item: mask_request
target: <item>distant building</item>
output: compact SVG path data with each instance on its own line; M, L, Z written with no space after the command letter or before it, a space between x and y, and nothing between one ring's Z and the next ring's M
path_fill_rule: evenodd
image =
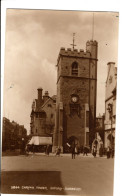
M11 145L11 134L13 131L13 127L11 123L10 124L10 120L5 117L3 117L2 132L2 150L9 149Z
M114 62L110 62L106 65L108 65L108 71L106 83L106 88L105 105L105 137L104 141L105 147L111 146L109 147L114 147L115 143L115 132L116 114L116 98L117 80L117 67L115 67L115 63Z
M104 121L105 115L103 114L104 115L98 114L100 115L96 117L96 128L97 130L101 128L105 129L104 128Z
M20 125L17 123L13 121L12 122L8 119L5 117L3 117L3 121L2 134L2 150L18 149L21 148L22 143L22 139L24 139L25 140L27 135L27 131L24 127L24 125Z
M95 133L95 137L93 141L92 147L95 146L96 146L97 150L97 153L99 153L100 146L101 147L105 146L104 145L104 123L105 115L104 114L102 115L98 114L100 115L96 117L96 124Z
M55 122L55 118L56 100L56 96L54 96L50 97L47 90L43 96L42 94L42 88L38 88L38 98L33 101L31 115L30 114L31 119L30 128L30 134L33 136L40 136L45 137L50 136L52 137L54 130Z
M99 134L104 144L104 135L105 125L104 127L105 114L102 115L98 114L100 115L96 117L96 133L100 133Z

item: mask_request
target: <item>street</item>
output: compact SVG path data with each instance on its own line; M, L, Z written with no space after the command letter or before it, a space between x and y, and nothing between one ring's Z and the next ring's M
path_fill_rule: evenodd
M50 195L48 194L55 195L71 195L94 196L113 196L113 177L114 163L114 159L108 159L105 157L100 158L100 157L93 158L91 155L85 157L81 155L76 156L76 159L71 159L71 155L63 155L60 157L56 157L52 155L48 156L35 154L33 156L32 154L28 156L23 155L17 156L6 156L2 157L2 161L1 184L2 184L1 191L2 193L21 194L37 194Z

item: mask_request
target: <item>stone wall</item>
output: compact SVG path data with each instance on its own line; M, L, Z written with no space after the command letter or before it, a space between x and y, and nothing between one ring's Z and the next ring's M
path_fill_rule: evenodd
M46 127L45 126L46 122L46 118L36 118L35 114L34 116L33 130L33 135L35 135L44 136L46 131Z

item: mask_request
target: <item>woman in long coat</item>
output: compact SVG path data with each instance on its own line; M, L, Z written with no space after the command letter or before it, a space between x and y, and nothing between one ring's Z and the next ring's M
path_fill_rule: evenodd
M95 159L97 151L97 150L95 146L94 145L92 153Z

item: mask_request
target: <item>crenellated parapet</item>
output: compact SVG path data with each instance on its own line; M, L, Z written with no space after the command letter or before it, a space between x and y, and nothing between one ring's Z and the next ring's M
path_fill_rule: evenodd
M86 52L90 52L91 54L91 58L97 59L98 47L98 42L94 40L95 41L91 40L89 41L87 41L86 44Z
M98 42L94 40L95 41L91 40L89 41L87 41L86 44L86 51L85 51L82 49L78 50L78 49L67 48L67 49L63 47L61 47L58 58L57 62L58 62L61 56L71 57L86 58L97 58L97 54Z
M90 52L89 51L85 52L83 49L77 50L79 49L74 49L74 50L70 48L65 49L63 46L60 50L58 58L57 62L58 61L59 61L60 56L72 57L85 58L90 58Z
M89 41L89 39L86 43L87 46L91 45L98 46L98 43L95 39L94 41L92 40Z
M90 57L90 53L89 52L85 52L83 49L77 50L79 49L74 49L74 50L70 48L64 49L66 48L61 48L60 51L59 55L73 56L83 57L84 56L89 58Z

